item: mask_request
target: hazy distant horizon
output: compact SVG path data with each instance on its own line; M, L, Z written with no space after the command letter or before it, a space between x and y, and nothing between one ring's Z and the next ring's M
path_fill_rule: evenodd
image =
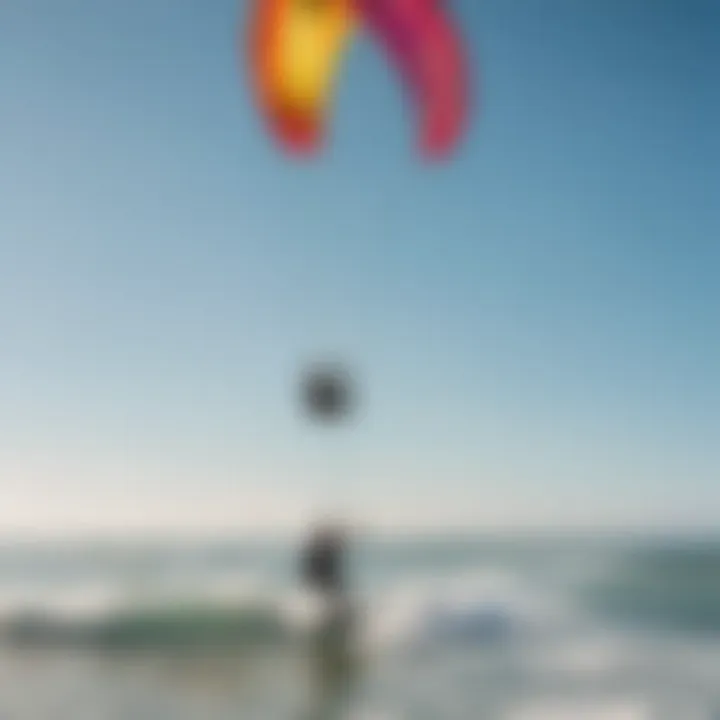
M286 498L284 503L258 492L228 494L222 497L198 492L195 496L171 500L155 498L154 502L141 495L95 495L101 503L88 496L72 505L67 499L60 512L54 512L39 499L23 506L11 499L0 511L0 541L64 538L146 538L209 539L267 537L293 537L303 534L311 524L324 518L338 519L361 533L404 536L467 535L562 535L697 536L720 535L720 526L711 519L712 509L705 518L691 517L680 521L677 512L653 516L639 512L603 517L590 507L570 513L566 508L532 512L526 506L524 515L515 507L504 515L501 508L488 507L474 511L448 505L433 509L426 504L412 507L412 497L406 500L404 511L402 498L396 497L371 505L292 501Z

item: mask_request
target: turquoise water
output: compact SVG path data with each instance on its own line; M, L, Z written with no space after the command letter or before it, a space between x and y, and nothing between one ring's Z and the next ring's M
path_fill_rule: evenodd
M351 653L340 653L322 666L308 638L319 610L295 588L293 547L279 541L145 544L5 545L0 552L0 717L22 720L151 720L181 720L317 718L445 720L712 720L720 717L720 541L613 538L512 538L362 540L353 551L352 562L357 607L361 610Z

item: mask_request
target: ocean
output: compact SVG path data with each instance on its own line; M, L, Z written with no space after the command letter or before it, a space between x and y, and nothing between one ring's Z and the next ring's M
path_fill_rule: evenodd
M519 535L504 537L359 537L351 553L351 574L358 615L352 650L343 655L336 674L322 673L306 637L322 610L296 587L294 544L278 539L219 541L7 543L0 546L0 720L303 720L339 718L357 720L713 720L720 717L720 539L675 539L617 535L600 537Z

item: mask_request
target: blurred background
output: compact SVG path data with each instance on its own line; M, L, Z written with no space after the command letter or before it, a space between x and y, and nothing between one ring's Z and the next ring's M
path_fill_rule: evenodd
M0 715L14 720L295 718L306 703L305 662L296 642L309 612L297 586L296 553L306 528L319 514L334 512L351 526L350 576L362 617L358 645L363 661L342 704L323 717L524 720L711 720L720 714L720 391L718 157L720 10L713 0L455 0L451 5L470 54L475 103L469 134L450 163L428 167L415 156L415 122L396 76L369 37L352 44L337 89L329 142L316 161L293 163L269 139L249 95L238 37L247 8L233 0L5 0L0 11ZM301 368L325 356L347 361L359 383L360 402L351 423L331 430L306 421L297 406Z

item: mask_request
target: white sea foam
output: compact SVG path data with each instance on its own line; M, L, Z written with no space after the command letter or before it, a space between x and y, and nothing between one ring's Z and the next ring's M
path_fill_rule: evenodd
M405 581L389 591L372 598L369 603L371 620L368 630L368 640L373 647L386 649L430 640L439 641L463 637L480 643L484 637L508 636L519 633L529 633L538 628L546 628L562 617L565 622L571 613L559 599L544 595L535 589L525 586L517 576L500 568L480 571L466 572L440 581L436 578L417 578Z
M623 699L609 701L603 697L596 700L570 701L563 699L539 700L527 702L521 706L510 711L506 716L506 720L655 720L651 708L647 702L641 699Z

